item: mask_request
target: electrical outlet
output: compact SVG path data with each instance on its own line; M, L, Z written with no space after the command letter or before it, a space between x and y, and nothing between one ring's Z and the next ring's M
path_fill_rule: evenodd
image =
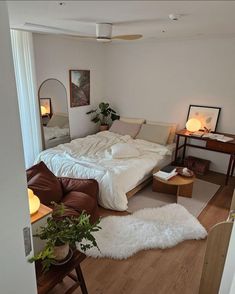
M31 238L30 232L30 228L29 227L25 227L23 230L24 242L25 252L25 256L28 256L30 253L32 249Z

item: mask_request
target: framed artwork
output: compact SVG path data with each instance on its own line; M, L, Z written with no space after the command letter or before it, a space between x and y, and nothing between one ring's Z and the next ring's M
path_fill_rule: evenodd
M197 105L190 105L189 108L187 117L187 121L191 118L195 118L199 120L200 121L202 126L201 128L203 131L205 127L206 128L213 132L215 132L217 127L219 117L221 109L220 107L203 106Z
M44 116L42 115L47 115L51 116L52 112L51 102L51 98L40 98L40 107L41 115Z
M76 107L81 106L90 105L90 70L71 70L69 71L70 81L70 106L72 107Z

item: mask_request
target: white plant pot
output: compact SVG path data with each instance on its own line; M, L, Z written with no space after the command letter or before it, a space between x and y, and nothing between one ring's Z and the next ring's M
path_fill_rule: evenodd
M54 252L53 252L55 257L54 258L55 260L60 261L64 259L65 259L69 252L69 243L66 243L66 244L59 246L54 246Z

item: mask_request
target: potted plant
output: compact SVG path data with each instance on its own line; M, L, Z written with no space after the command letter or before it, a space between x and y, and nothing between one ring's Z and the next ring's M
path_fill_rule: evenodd
M100 131L107 130L108 130L109 126L109 124L113 121L117 119L119 119L120 116L116 114L116 111L111 108L110 109L109 103L101 102L98 107L97 109L88 111L89 112L85 113L89 115L92 114L92 118L91 121L95 123L100 123L99 131L100 129Z
M56 261L61 262L59 261L65 260L68 255L70 248L76 248L76 242L79 242L82 250L85 251L95 246L98 248L96 241L92 233L101 229L98 225L99 221L93 224L90 223L90 216L83 212L81 213L79 217L63 217L65 206L62 204L59 205L54 203L55 207L51 217L48 218L45 226L40 227L40 231L35 234L34 237L38 237L42 240L46 240L46 244L43 250L41 251L33 257L29 259L29 262L33 262L37 260L42 260L43 271L47 271L50 267L52 263ZM81 242L84 240L89 241L88 243L84 244Z

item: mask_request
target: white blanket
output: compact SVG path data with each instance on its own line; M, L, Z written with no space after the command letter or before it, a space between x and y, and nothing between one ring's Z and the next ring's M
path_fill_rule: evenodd
M39 154L36 162L43 161L55 175L76 178L94 178L99 182L100 192L99 201L100 205L106 208L123 211L127 209L127 200L126 193L133 188L157 165L158 161L162 159L164 155L170 155L171 151L167 147L157 144L141 140L133 140L129 135L124 136L107 131L99 133L82 138L76 139L67 144L60 145L54 148L46 150ZM111 156L110 147L118 143L127 143L131 144L140 151L140 156L136 158L120 159L113 159Z
M69 128L50 127L46 127L44 126L43 128L45 141L52 140L50 139L58 138L62 137L70 135L69 134Z

